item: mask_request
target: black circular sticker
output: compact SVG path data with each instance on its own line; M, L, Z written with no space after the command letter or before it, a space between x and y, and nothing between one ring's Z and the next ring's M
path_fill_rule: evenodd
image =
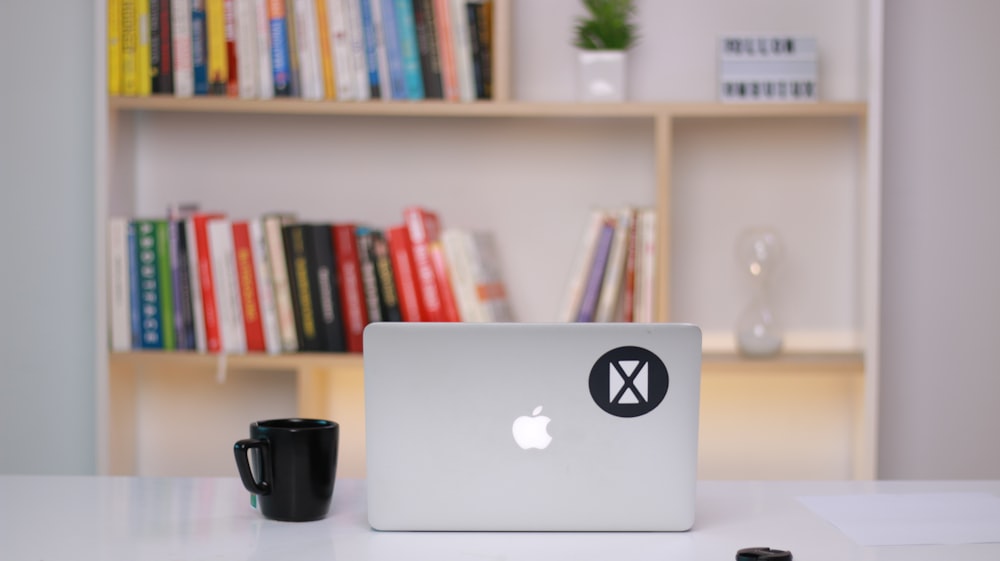
M666 396L669 384L669 375L666 367L657 355L644 348L632 346L625 346L610 350L599 358L592 368L589 380L590 393L596 404L607 413L620 417L632 418L647 414L656 408Z

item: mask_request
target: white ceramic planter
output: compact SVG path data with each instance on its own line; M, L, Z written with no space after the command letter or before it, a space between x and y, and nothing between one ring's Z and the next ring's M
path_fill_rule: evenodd
M578 54L577 85L577 96L579 101L586 102L623 102L626 97L626 51L618 50L579 50Z

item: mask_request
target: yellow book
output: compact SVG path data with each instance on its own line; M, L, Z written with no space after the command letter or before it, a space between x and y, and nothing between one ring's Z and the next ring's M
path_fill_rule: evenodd
M209 94L226 95L229 75L226 38L226 25L224 0L206 0L206 14Z
M107 0L108 15L107 24L107 37L108 41L107 64L108 94L113 96L121 94L122 86L122 43L121 39L122 27L121 23L122 15L122 9L121 0Z
M138 42L138 33L137 0L121 0L121 40L122 44L121 55L121 95L132 96L137 95L137 72L136 61Z
M316 10L318 30L319 45L321 57L322 72L324 91L324 98L332 100L336 98L333 60L331 50L331 45L327 9L327 0L316 0Z
M147 96L151 94L151 61L150 38L150 0L137 0L137 18L138 24L137 28L136 73L136 83L137 87L136 94L140 96Z

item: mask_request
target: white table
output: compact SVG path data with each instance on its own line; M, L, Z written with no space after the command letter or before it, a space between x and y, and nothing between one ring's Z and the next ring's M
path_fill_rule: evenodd
M285 523L266 520L249 507L249 497L236 478L189 478L0 476L0 559L14 561L136 561L251 560L312 561L464 560L553 561L733 560L738 548L760 546L792 550L796 561L890 560L907 561L1000 561L1000 544L862 547L802 505L795 497L806 495L979 491L1000 494L1000 481L978 482L699 482L696 525L692 531L683 533L389 533L370 531L365 518L364 481L338 480L331 515L321 522Z

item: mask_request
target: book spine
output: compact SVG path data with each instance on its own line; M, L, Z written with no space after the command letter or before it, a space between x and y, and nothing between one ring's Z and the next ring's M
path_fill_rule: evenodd
M137 7L138 0L121 0L121 39L122 43L121 60L121 94L127 96L133 96L138 93L137 56L139 37L139 24L137 12Z
M338 271L338 258L335 251L333 231L329 224L318 224L312 226L309 231L312 253L310 257L311 268L310 268L314 309L321 346L318 350L338 352L346 350L342 308L340 297L341 289L341 281Z
M353 79L357 101L367 101L372 97L368 80L367 63L365 56L364 31L360 4L360 0L348 0L347 5L349 49L349 55L351 59L351 68L354 74Z
M129 289L131 348L138 349L142 347L142 337L144 306L142 299L142 285L140 279L139 250L139 241L138 224L134 221L128 221L128 254L129 276Z
M193 82L195 95L205 95L209 93L208 63L208 40L205 0L192 0L192 22L191 26Z
M159 286L159 276L156 228L154 220L137 220L136 225L136 232L139 292L141 305L140 328L140 348L147 349L164 349L163 334L161 292Z
M253 259L253 254L250 227L248 221L233 221L232 226L233 245L238 279L239 299L241 304L246 350L250 352L262 352L266 351L265 337L260 302L258 295L260 291L256 276L256 265Z
M172 0L151 0L151 49L152 93L172 94L174 90L172 39Z
M205 0L207 51L207 61L209 88L209 93L213 95L226 95L229 73L227 53L225 0Z
M239 97L239 76L237 44L236 9L235 0L223 0L224 35L225 45L225 53L227 73L226 78L226 95L230 97Z
M281 345L281 349L285 352L294 352L298 350L298 337L296 331L296 322L289 276L282 226L285 221L291 222L291 218L286 219L280 216L270 215L263 218L266 242L267 260L270 270L277 313Z
M170 262L172 277L174 325L176 348L180 350L190 350L195 348L192 320L192 315L190 293L190 278L186 234L183 220L171 219L168 221L169 233Z
M493 35L494 17L494 0L484 0L478 5L479 25L478 29L480 46L479 55L479 60L482 76L483 86L482 99L493 99L493 47L494 39Z
M414 322L423 321L417 278L414 267L411 252L412 245L407 226L400 225L389 228L386 232L386 238L399 304L401 318L403 321Z
M113 96L122 94L122 0L107 0L107 63L108 95Z
M407 99L407 92L402 59L402 53L400 47L398 27L395 12L395 0L381 0L382 20L389 70L390 98L398 100Z
M373 250L373 241L375 230L360 227L356 230L358 259L368 323L383 321L378 282L378 276L376 272Z
M448 228L441 233L441 243L447 260L450 277L461 321L468 322L481 322L485 320L476 291L476 284L472 274L469 250L470 240L469 233L463 230Z
M593 257L590 263L589 271L576 321L581 322L593 322L595 317L606 265L611 247L615 229L614 219L608 218L603 224L599 233Z
M475 99L475 90L472 66L471 44L470 40L468 16L465 7L465 0L448 0L451 19L451 27L453 35L453 47L455 59L455 69L459 96L459 100L467 102Z
M157 269L161 328L161 332L164 350L172 350L176 348L172 278L172 265L170 257L169 225L166 220L154 220L155 228L157 263Z
M359 7L361 12L365 54L365 65L367 72L367 78L369 86L369 99L376 99L381 98L379 67L377 48L378 44L377 32L375 28L375 24L371 3L379 0L359 0Z
M192 2L188 0L171 0L171 29L174 93L176 97L191 97L194 93L194 83L192 53L193 41L191 34L192 24Z
M622 321L629 322L634 322L635 302L636 276L636 263L638 256L638 211L634 210L632 214L627 235L628 235L623 284Z
M219 321L219 327L222 349L225 353L238 354L246 352L246 343L241 300L231 221L223 218L208 222L208 233L213 272L215 276L214 289Z
M151 57L150 12L150 0L137 0L137 5L138 36L136 54L136 96L149 96L152 90L151 71L152 66Z
M371 240L371 251L378 283L379 295L379 300L381 308L381 317L383 321L402 321L403 319L400 307L390 249L385 233L379 230L373 230Z
M285 15L287 28L288 56L289 78L289 95L292 97L301 97L301 88L300 65L297 41L297 26L300 23L295 16L295 12L293 4L294 0L285 0Z
M589 273L589 267L593 257L599 235L606 218L606 212L600 209L593 209L590 213L581 237L572 263L567 287L564 292L564 301L557 317L560 322L575 322L578 316L583 295Z
M295 13L295 42L299 61L300 95L303 99L312 100L320 100L324 97L322 77L321 58L319 51L318 29L315 0L292 0Z
M378 90L380 99L385 100L392 100L391 84L388 55L386 44L386 37L385 27L383 23L384 16L382 12L382 0L369 0L369 6L371 10L372 24L372 28L375 33L375 38L376 60L378 70L379 84Z
M424 99L424 92L423 75L421 66L413 4L411 0L394 0L394 8L396 20L400 54L404 79L404 83L407 99L416 100Z
M322 72L323 98L329 100L336 99L335 79L329 21L329 16L327 6L327 0L315 0L318 45Z
M215 287L216 281L213 269L213 264L208 231L208 226L212 221L221 220L221 215L202 215L191 216L193 224L198 262L198 275L203 312L205 335L205 347L208 352L216 353L222 351L221 328Z
M414 21L424 89L424 94L427 99L442 99L443 95L441 71L437 40L433 0L413 0Z
M642 208L639 213L639 252L637 262L637 289L634 318L636 322L654 322L655 281L656 269L656 253L657 249L656 240L657 216L655 210L651 208Z
M487 232L472 232L471 248L473 268L473 275L477 285L477 293L487 321L500 322L511 322L515 320L514 314L508 298L501 268L499 254L494 237Z
M206 338L204 305L202 300L202 296L197 238L194 225L194 221L190 216L183 220L186 240L189 280L188 285L190 290L189 295L191 306L191 320L193 332L193 348L199 352L206 352L207 348Z
M263 220L256 217L249 222L251 258L254 264L254 272L257 283L257 294L259 303L265 347L265 351L269 354L276 354L281 352L282 346L275 296L273 279L271 273Z
M599 298L595 321L602 322L615 321L618 317L622 295L622 284L627 253L628 234L632 218L632 210L627 208L616 211L615 231L613 236L611 250L609 254Z
M267 0L268 14L271 43L272 74L274 90L274 95L286 97L291 95L291 71L289 59L288 24L285 9L284 0Z
M449 0L434 0L434 13L437 41L440 61L444 99L451 101L456 101L460 99L456 67L455 50L452 28L453 23L450 11Z
M336 224L331 227L337 266L337 273L340 283L339 297L343 314L343 321L346 350L350 352L362 352L363 331L367 321L364 292L356 239L356 226L352 224Z
M425 321L445 321L444 311L430 249L431 242L437 232L428 232L428 226L435 227L433 221L423 209L409 206L404 212L404 219L407 226L411 245L410 249L417 285L421 310L420 316Z
M270 99L275 95L272 56L272 48L270 32L270 21L268 15L268 0L253 0L255 19L256 62L255 75L255 96L259 99Z
M258 54L256 0L234 0L236 38L237 96L243 99L252 99L257 96L258 88L257 66L259 58Z
M491 34L488 27L492 24L486 16L490 3L481 1L471 1L466 4L467 14L469 25L469 34L475 98L485 100L490 98L489 89L487 85L489 68L491 63L489 54Z
M129 247L129 227L127 219L115 217L108 220L108 291L110 338L111 350L117 352L128 351L132 346L130 284Z
M347 0L331 0L329 7L328 25L331 37L331 53L335 75L336 98L343 101L357 100L357 89L354 84L356 73L353 68L353 63L348 26L349 22Z
M320 350L320 346L314 309L307 254L308 250L306 243L306 225L295 224L283 226L283 237L288 269L288 275L291 282L291 293L296 325L297 343L297 348L302 351L315 351Z

